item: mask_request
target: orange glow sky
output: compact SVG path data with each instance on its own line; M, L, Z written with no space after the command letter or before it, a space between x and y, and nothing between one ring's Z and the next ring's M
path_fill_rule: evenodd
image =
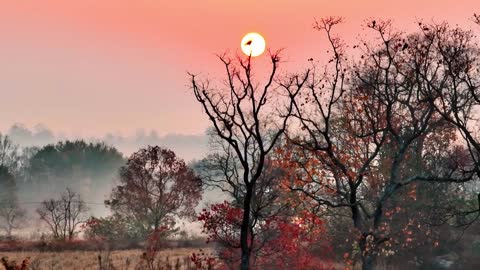
M414 28L416 19L446 20L451 23L474 28L470 20L475 10L480 13L480 0L408 0L398 1L374 0L118 0L0 0L0 132L17 122L32 126L41 122L56 131L79 135L95 136L110 132L132 133L137 128L155 129L161 134L172 133L201 134L209 124L189 91L187 71L202 72L216 77L221 67L213 54L229 49L234 52L238 50L240 39L247 32L254 31L262 33L267 41L267 47L274 49L285 48L286 68L296 68L306 65L306 59L319 56L326 48L321 35L311 28L314 19L332 15L345 17L346 22L338 31L346 40L354 40L364 20L372 17L393 19L398 27L406 30Z

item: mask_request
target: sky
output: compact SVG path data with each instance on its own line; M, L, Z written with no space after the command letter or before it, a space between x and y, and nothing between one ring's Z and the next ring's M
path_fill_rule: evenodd
M42 123L54 132L79 136L102 136L109 133L133 134L139 129L153 130L162 136L168 134L203 134L209 124L189 88L187 71L221 79L222 66L214 55L226 51L238 53L241 38L246 33L254 31L263 34L270 49L284 49L284 69L296 70L305 67L309 57L318 57L328 48L324 38L311 28L315 19L333 15L345 17L345 23L337 30L346 41L353 41L362 30L361 26L368 18L391 18L400 29L414 29L416 20L423 19L439 21L446 20L451 23L474 28L473 24L469 21L475 11L480 12L480 0L409 0L397 1L373 0L190 0L0 0L0 132L6 130L15 123L22 123L29 128Z

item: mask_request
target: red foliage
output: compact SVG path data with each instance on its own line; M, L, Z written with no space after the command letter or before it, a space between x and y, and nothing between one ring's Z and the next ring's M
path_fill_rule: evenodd
M203 223L203 232L207 234L207 243L211 241L221 241L225 245L233 247L239 247L239 234L240 236L239 228L240 228L243 210L241 209L232 207L227 201L221 203L212 205L209 210L203 209L198 218L199 221Z
M167 226L162 226L159 228L155 229L151 231L147 238L147 247L146 254L147 258L152 258L152 260L154 259L157 253L160 249L162 244L162 242L165 238L165 235L168 233L169 229Z
M305 210L294 217L275 216L266 218L255 227L255 239L249 244L252 251L252 269L329 269L328 257L331 257L331 249L328 244L322 220L317 216ZM224 202L219 204L212 205L208 210L204 209L197 219L203 223L203 232L207 234L208 240L219 244L218 255L222 262L217 262L217 266L221 269L237 265L240 257L239 241L241 220L243 213L242 209L232 207L230 203ZM201 256L197 255L192 256L192 261L201 263L209 260L209 256Z
M142 149L131 155L126 165L120 169L120 183L112 192L111 199L109 203L115 213L129 220L134 220L142 225L142 234L146 235L150 230L165 225L173 223L176 218L180 217L195 218L195 213L194 208L200 200L202 195L201 179L187 166L183 160L177 157L173 151L155 146L156 147L148 146L146 149Z
M211 255L205 253L201 251L201 253L197 254L198 253L193 253L190 258L191 260L195 265L195 269L205 269L209 270L214 268L218 263L216 258Z

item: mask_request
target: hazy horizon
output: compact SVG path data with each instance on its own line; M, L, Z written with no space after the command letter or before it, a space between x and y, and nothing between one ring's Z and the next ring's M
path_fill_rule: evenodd
M307 0L300 3L293 1L223 1L219 0L197 1L154 1L150 0L128 1L63 1L55 0L33 1L1 1L0 17L0 57L3 63L0 69L0 109L0 130L4 131L17 121L29 127L42 123L57 133L72 134L79 137L100 137L108 133L133 134L137 129L156 130L160 136L168 134L203 134L209 124L189 88L187 71L211 75L218 79L224 70L214 55L226 51L237 53L241 37L247 32L258 31L265 36L268 48L273 50L284 48L283 70L297 70L308 64L307 58L321 58L328 46L321 34L312 29L313 19L332 15L345 17L346 21L339 29L338 34L348 42L357 39L365 20L376 17L394 20L396 27L405 30L415 29L417 20L445 21L472 28L471 17L475 6L480 6L476 0L456 1L407 1L397 2L374 0L356 2Z
M480 261L480 81L480 0L356 0L200 0L0 0L0 268L11 269L219 269L257 270L262 269L322 270L327 269L477 269Z
M131 133L125 134L118 132L109 132L99 136L82 136L82 134L69 134L59 131L54 131L47 126L39 123L31 128L20 123L16 123L6 129L0 129L0 133L9 136L12 141L22 147L28 147L32 146L41 147L46 145L68 140L84 140L90 142L103 142L116 148L126 157L140 149L150 145L156 145L171 149L187 162L203 158L208 153L208 138L206 134L189 134L171 133L161 134L152 129L138 129Z

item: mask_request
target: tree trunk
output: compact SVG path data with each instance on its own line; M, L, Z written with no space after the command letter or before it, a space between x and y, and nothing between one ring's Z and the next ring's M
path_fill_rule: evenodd
M251 186L247 186L246 195L244 199L243 212L243 217L241 227L241 233L240 237L241 251L242 252L240 268L242 270L250 270L250 248L248 242L248 235L250 223L250 205L252 197L252 191L253 191Z
M365 255L362 255L362 270L374 270L375 268L375 263L374 265L375 259L372 255L368 254Z
M154 230L155 230L159 229L160 225L160 220L157 218L155 218L154 223Z
M7 224L6 227L6 235L8 239L12 239L12 233L13 227L9 224Z
M375 268L375 261L376 257L373 253L372 246L369 246L367 237L369 236L367 234L363 234L361 239L359 243L361 259L362 259L362 270L374 270Z
M371 247L367 247L368 245L367 240L368 234L363 233L359 242L360 253L362 261L362 270L375 270L375 256L371 252ZM357 200L356 195L356 190L352 185L351 187L353 191L350 196L350 202L352 205L351 209L352 215L352 220L355 228L362 232L363 227L362 224L361 215L358 207L356 204ZM376 216L374 224L380 220ZM376 215L377 214L381 215L381 211L377 211ZM377 227L374 225L375 229Z

